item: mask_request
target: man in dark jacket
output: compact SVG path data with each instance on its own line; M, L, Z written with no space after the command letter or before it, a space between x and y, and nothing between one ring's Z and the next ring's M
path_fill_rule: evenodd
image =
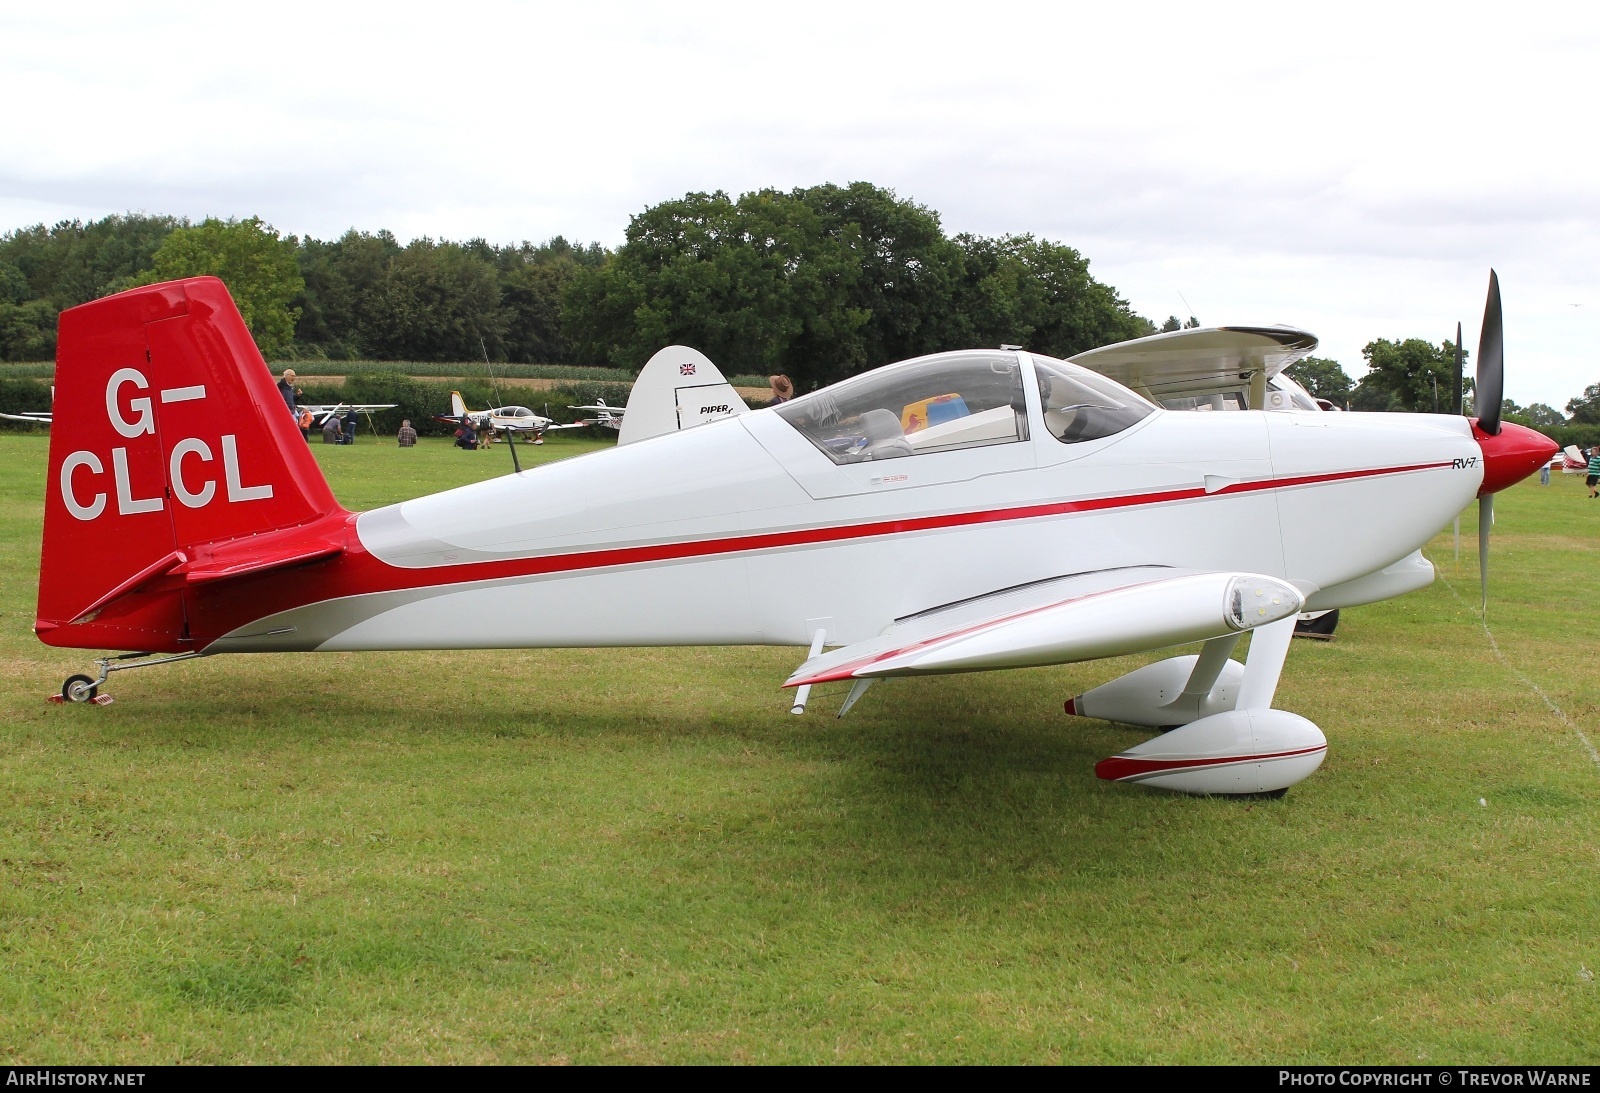
M285 369L282 378L277 386L280 395L283 399L286 407L292 417L297 417L297 397L302 392L294 385L298 374L292 369Z

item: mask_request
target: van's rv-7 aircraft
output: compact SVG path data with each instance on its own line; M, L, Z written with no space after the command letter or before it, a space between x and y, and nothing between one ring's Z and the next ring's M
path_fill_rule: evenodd
M1554 443L1497 417L1502 395L1499 290L1492 276L1476 378L1484 416L1168 412L1098 373L1020 349L956 351L888 365L778 406L674 430L663 407L657 436L357 515L341 508L276 394L272 379L222 282L207 277L142 287L62 312L56 377L62 420L52 430L36 632L50 646L131 651L62 687L65 700L86 701L114 669L222 653L445 648L772 644L811 648L789 681L801 710L811 685L850 680L850 703L880 678L1061 664L1201 642L1200 653L1161 660L1067 700L1067 713L1171 730L1098 765L1099 776L1192 793L1278 793L1320 765L1327 740L1310 720L1271 706L1298 612L1378 601L1428 585L1434 574L1419 548L1476 496L1487 537L1493 496L1549 460ZM1253 635L1243 664L1229 656L1243 634Z

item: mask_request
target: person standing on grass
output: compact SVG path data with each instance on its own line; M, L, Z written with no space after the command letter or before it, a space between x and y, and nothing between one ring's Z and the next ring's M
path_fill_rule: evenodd
M340 437L340 427L339 418L334 414L329 412L325 420L322 429L324 444L338 444Z
M418 434L407 418L402 423L397 435L398 446L402 448L410 448L416 446Z
M343 422L343 438L342 443L349 445L354 444L358 425L357 410L351 409L346 412Z
M1597 491L1597 483L1600 483L1600 445L1590 448L1588 461L1586 484L1589 490L1589 498L1593 499L1600 495Z
M283 400L287 409L291 415L297 417L297 397L302 393L295 385L297 374L292 368L284 370L281 381L277 384L279 393Z

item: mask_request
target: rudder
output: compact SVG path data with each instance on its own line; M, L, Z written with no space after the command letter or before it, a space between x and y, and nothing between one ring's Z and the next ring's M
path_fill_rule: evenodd
M36 632L52 645L176 651L186 648L188 604L179 576L221 544L342 514L226 288L217 278L203 277L133 289L61 313Z

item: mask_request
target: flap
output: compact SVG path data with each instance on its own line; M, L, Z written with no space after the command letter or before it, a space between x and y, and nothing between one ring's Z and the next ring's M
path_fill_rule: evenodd
M879 636L811 658L792 675L785 687L854 678L993 670L1091 660L1200 641L1245 631L1301 612L1305 600L1293 586L1267 575L1235 572L1199 572L1149 565L1069 575L1002 590L899 619Z

